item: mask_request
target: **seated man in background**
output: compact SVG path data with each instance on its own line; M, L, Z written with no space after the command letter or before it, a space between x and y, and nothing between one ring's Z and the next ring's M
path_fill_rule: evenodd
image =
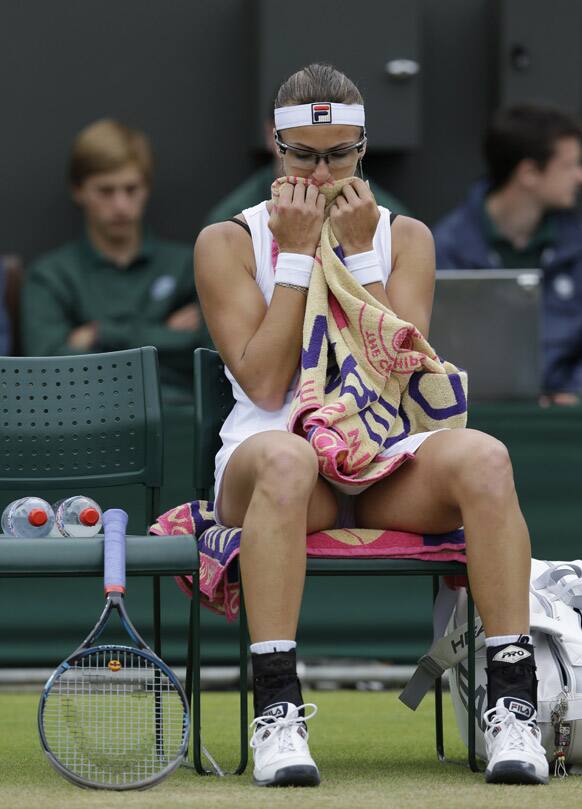
M192 353L195 347L209 343L196 299L190 246L160 240L143 229L143 217L152 179L153 155L146 135L112 120L100 120L81 130L73 145L69 173L72 197L82 210L85 221L85 233L79 240L65 245L38 259L28 270L23 290L22 313L23 348L26 356L58 355L118 350L147 345L155 345L159 353L161 381L167 398L181 398L192 394Z
M204 224L208 225L229 220L243 210L271 198L271 185L275 179L281 175L281 156L274 140L274 130L275 126L272 114L272 103L270 103L269 115L264 122L264 143L272 158L268 164L259 169L231 192L211 209L207 216ZM392 212L407 215L411 214L401 202L371 181L369 185L377 204L387 208Z
M445 217L434 229L437 269L540 268L543 272L542 315L542 386L545 393L541 404L575 404L582 389L582 219L574 207L582 176L582 129L574 118L554 108L525 104L498 111L486 134L484 145L487 179L476 184L463 204Z

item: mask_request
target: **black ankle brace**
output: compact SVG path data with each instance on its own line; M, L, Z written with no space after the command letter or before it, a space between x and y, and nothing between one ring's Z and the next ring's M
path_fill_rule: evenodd
M297 706L302 705L303 701L300 684L296 672L296 650L285 652L277 652L262 654L252 654L254 708L255 716L261 716L265 708L277 702L289 702Z
M487 686L488 708L494 708L499 698L508 696L525 700L533 705L537 711L537 685L536 670L533 645L524 641L520 638L517 642L487 648Z

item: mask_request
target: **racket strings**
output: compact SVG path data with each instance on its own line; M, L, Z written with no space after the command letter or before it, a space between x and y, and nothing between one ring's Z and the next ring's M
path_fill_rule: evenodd
M45 703L43 717L44 732L49 750L58 762L78 778L91 783L106 786L138 784L156 777L183 756L187 727L185 705L176 686L163 670L147 657L131 649L109 647L80 656L54 680Z

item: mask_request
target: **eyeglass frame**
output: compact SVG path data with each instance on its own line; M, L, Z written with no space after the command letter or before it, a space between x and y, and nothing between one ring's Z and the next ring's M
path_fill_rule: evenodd
M276 129L274 135L274 140L282 156L285 156L289 149L304 155L309 155L317 158L315 166L317 166L322 158L329 167L329 157L334 154L346 154L352 151L357 151L358 155L361 153L367 143L367 135L364 127L362 138L357 142L349 146L336 149L329 150L325 152L319 152L309 149L305 149L293 146L282 141L280 137L280 132Z

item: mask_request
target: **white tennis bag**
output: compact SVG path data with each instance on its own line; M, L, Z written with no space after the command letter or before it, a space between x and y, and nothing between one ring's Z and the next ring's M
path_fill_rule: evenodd
M534 644L538 682L538 720L547 757L555 775L582 774L582 560L571 562L553 562L532 560L530 587L530 629ZM419 661L419 667L401 696L403 702L414 709L434 679L450 668L450 690L460 733L466 746L468 733L467 600L466 592L463 588L458 593L444 636L435 641L428 654ZM478 614L475 618L475 730L477 755L486 759L483 714L487 710L486 655L483 630ZM443 601L451 601L451 590ZM440 622L442 626L443 612L441 608Z

